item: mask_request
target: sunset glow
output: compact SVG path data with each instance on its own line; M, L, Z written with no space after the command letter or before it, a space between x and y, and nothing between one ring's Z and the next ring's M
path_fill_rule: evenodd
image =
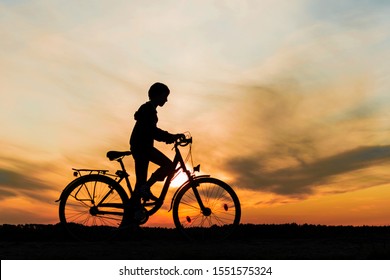
M242 223L301 223L335 225L390 225L390 63L390 1L369 0L324 1L320 0L199 1L87 1L0 0L0 118L1 122L0 141L0 224L58 223L58 199L63 188L73 179L71 167L109 169L113 174L120 166L105 157L107 150L129 150L129 137L134 124L133 114L147 99L147 89L156 81L164 82L171 90L167 105L158 109L159 127L173 133L190 131L193 137L192 155L195 165L201 164L202 172L225 181L236 190L242 205ZM164 206L145 226L173 226L172 214L168 212L173 193L182 182L177 178ZM133 158L129 157L125 160L133 186L135 182ZM173 159L172 145L156 143L157 147Z

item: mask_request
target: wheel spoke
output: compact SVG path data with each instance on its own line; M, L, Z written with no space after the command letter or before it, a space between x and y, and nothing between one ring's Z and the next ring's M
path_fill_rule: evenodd
M191 185L181 191L175 199L173 210L173 214L175 225L188 237L192 239L205 238L211 236L218 238L227 237L239 223L241 212L239 200L231 187L219 180L211 178L201 178L196 181L195 185L205 209L201 209Z
M121 225L124 212L124 207L118 207L124 205L128 198L126 192L121 188L119 184L110 178L100 175L87 175L76 179L74 185L67 190L66 197L61 199L60 206L60 221L75 238L85 240L101 240L110 238L113 232L111 229L117 228ZM104 202L103 206L97 206Z

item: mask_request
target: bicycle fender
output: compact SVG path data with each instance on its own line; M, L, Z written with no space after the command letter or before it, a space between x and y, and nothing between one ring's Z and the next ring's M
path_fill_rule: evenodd
M208 178L212 176L210 175L198 175L200 176L196 176L191 180L192 181L188 180L179 187L174 194L171 202L170 209L167 211L170 212L172 210L174 201L175 200L178 193L185 187L192 182L196 181L198 179L204 178Z
M59 199L58 199L54 202L59 202L61 201L63 197L65 192L74 184L78 181L79 181L81 177L79 177L75 179L70 182L62 191L60 195Z
M89 175L84 175L77 178L72 181L65 187L61 193L61 194L58 200L54 201L56 202L60 202L63 199L64 195L67 191L70 188L75 184L77 184L79 180L86 178L84 177L89 177L96 178L101 177L104 175L96 174L87 174ZM113 183L117 183L118 182L110 178L113 182Z

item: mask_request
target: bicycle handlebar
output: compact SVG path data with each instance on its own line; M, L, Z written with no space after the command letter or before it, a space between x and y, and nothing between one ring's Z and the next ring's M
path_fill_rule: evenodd
M183 136L179 138L175 141L175 146L180 146L184 147L190 144L192 144L192 137L189 135L184 135L183 133Z

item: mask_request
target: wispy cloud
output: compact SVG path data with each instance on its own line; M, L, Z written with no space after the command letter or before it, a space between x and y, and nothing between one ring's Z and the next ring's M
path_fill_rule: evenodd
M48 185L43 180L35 178L25 172L18 172L4 169L0 169L0 201L9 197L25 196L32 197L42 202L47 202L48 199L46 191L51 190L55 190L57 187Z
M384 46L388 46L388 31L385 24L377 24L383 20L379 11L368 16L368 22L356 17L356 13L350 14L351 23L345 26L325 22L315 22L299 29L289 36L288 40L263 63L259 64L243 75L241 83L230 84L229 102L221 101L218 109L219 117L214 120L223 126L209 134L217 138L213 144L224 143L217 149L223 152L214 155L224 166L232 180L237 186L293 197L307 198L332 184L331 193L353 191L386 183L389 178L383 173L375 173L371 169L389 165L389 113L390 100L388 96L389 87L387 79L390 69L381 59L389 57L390 53ZM351 182L361 181L352 188L349 183L344 181L346 175Z
M352 187L347 183L337 180L336 176L350 173L367 168L390 164L390 146L376 146L374 147L362 147L313 161L300 164L296 166L272 171L268 171L263 164L264 155L260 154L255 154L251 156L244 156L240 158L235 158L226 164L225 168L235 175L235 184L243 186L252 189L270 192L281 195L294 196L304 198L315 193L323 186L331 183L337 186L332 190L335 193L358 190L361 187L370 187L388 182L390 176L374 179L371 177L371 182L367 180L364 176L360 178L364 183Z

